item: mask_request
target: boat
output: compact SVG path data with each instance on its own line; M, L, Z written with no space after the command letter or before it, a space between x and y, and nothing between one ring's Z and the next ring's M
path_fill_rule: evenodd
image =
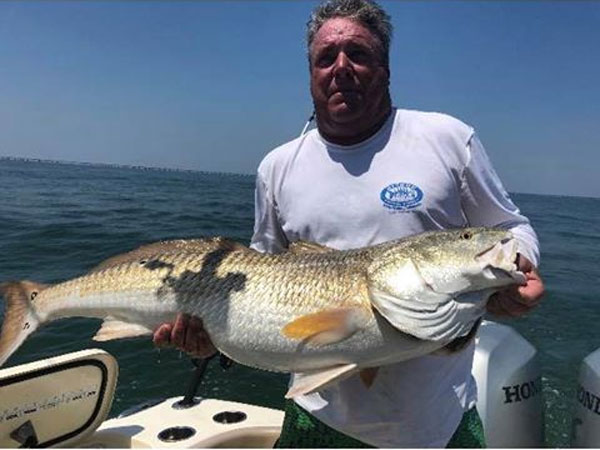
M572 446L579 448L596 448L600 447L600 348L590 354L583 360L579 373L577 390L575 396L575 405L572 423Z
M144 403L113 418L107 419L114 394L118 376L118 364L113 356L101 349L88 349L0 370L0 448L35 447L119 448L232 448L272 448L279 435L284 411L254 405L195 396L195 387L190 388L185 396ZM510 326L484 320L477 334L473 373L477 383L479 395L477 407L483 422L488 447L523 448L544 446L543 405L540 368L535 348ZM197 381L202 377L205 363L198 368ZM600 427L596 426L596 436Z

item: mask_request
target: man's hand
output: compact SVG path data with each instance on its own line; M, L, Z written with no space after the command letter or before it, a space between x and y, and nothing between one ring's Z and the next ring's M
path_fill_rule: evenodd
M153 340L156 347L168 347L172 346L195 357L203 358L207 358L215 354L216 350L203 327L201 320L195 317L179 313L174 323L163 323L154 331Z
M528 312L538 305L545 290L543 282L539 274L530 261L522 255L518 255L518 264L519 270L523 272L527 279L526 285L520 286L514 286L496 293L491 296L487 304L487 311L497 316L512 317L518 317Z

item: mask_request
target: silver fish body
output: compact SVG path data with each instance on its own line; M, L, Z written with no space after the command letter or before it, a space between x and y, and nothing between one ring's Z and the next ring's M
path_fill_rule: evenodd
M105 340L150 334L160 323L171 321L181 312L200 317L215 346L235 361L250 366L274 371L310 373L289 395L313 391L361 369L404 360L432 352L469 332L485 310L485 302L491 293L505 286L523 281L515 266L516 248L509 232L503 230L471 229L427 233L362 249L338 251L312 244L296 243L288 252L275 255L262 254L223 238L155 243L110 259L83 276L50 287L28 282L11 282L0 285L7 307L0 342L0 365L41 324L61 317L80 316L104 318L104 324L94 339Z

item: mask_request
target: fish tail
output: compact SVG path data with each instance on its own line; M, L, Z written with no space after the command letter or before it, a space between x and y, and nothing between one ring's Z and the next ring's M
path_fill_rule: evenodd
M4 299L4 317L0 334L0 366L14 353L27 337L39 327L40 320L35 310L33 299L47 286L42 284L25 281L14 281L8 282L0 283L0 294Z

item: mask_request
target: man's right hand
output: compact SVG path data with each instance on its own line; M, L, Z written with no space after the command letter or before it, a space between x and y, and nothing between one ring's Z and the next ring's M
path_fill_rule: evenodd
M175 322L171 323L163 323L154 331L153 340L156 347L169 347L173 346L178 349L198 358L207 358L215 354L217 351L203 327L201 319L181 313L177 315Z

